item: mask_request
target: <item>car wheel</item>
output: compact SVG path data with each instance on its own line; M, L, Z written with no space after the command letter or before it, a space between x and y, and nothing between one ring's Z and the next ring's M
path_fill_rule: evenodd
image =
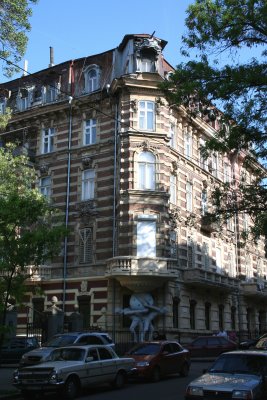
M126 383L126 379L125 372L124 374L121 370L120 372L118 372L114 380L111 385L114 388L118 389L122 388L125 384Z
M180 372L180 376L184 377L188 376L189 371L189 367L188 363L184 363L181 368Z
M152 372L151 378L152 382L158 382L160 380L161 376L160 369L159 367L155 367Z
M64 387L64 398L68 400L72 400L76 398L78 394L79 390L79 385L76 379L72 377L71 377L67 379L67 380Z

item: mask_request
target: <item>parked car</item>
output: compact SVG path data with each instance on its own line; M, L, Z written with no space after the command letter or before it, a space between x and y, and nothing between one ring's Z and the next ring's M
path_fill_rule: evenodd
M256 400L266 400L267 386L267 352L247 350L247 351L238 350L233 352L224 353L218 357L211 367L205 374L194 380L187 386L185 397L186 400L218 399L224 399L245 400L243 399Z
M23 354L29 351L40 347L40 345L37 336L26 337L28 336L15 336L5 340L0 350L0 362L3 364L18 364Z
M262 350L267 350L267 337L263 337L259 339L254 347L251 347L251 349Z
M216 357L220 355L220 354L224 352L236 350L238 346L236 343L224 337L218 336L200 336L195 339L189 344L185 346L189 351L191 357Z
M41 364L37 365L20 368L15 371L13 377L13 385L21 391L22 396L26 399L40 393L57 392L64 399L73 399L77 397L81 389L85 387L93 386L107 383L116 388L121 388L125 383L128 375L134 367L134 360L131 358L120 358L110 346L102 345L74 345L55 349L51 352L47 361Z
M32 365L44 362L48 359L51 353L55 348L62 347L67 345L76 344L87 345L85 344L103 345L107 345L113 348L115 347L115 345L110 337L107 333L103 332L72 332L70 333L56 334L47 342L41 347L37 349L28 352L23 355L20 361L20 366Z
M162 341L154 341L141 343L136 345L125 354L135 359L135 366L133 372L134 377L151 379L153 382L158 381L161 377L172 374L178 373L182 376L187 376L190 368L190 360L189 351L185 349L177 342L173 341L164 340Z
M267 338L267 333L264 334L256 338L252 339L247 339L246 341L242 341L239 345L239 348L242 349L249 349L257 345L257 344L261 339L266 338Z

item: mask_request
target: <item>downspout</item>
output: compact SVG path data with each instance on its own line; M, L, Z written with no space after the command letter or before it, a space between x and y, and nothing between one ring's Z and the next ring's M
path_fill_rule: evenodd
M116 245L117 229L116 212L116 208L117 200L116 202L117 188L117 149L118 127L118 101L116 101L115 108L115 114L114 137L114 167L113 200L113 225L112 232L113 236L112 241L112 257L114 258L116 254ZM115 338L115 329L116 321L115 316L116 286L116 281L113 277L112 302L113 306L112 315L113 316L112 323L112 337Z
M65 228L68 229L69 219L69 213L70 191L70 179L71 157L71 150L72 128L72 103L73 97L69 95L69 100L68 133L68 148L67 153L68 151L67 164L67 176L66 199L65 222ZM65 312L66 294L66 290L67 268L67 254L68 238L65 234L64 241L64 248L63 271L63 292L62 307L63 313ZM70 67L69 81L70 89L70 93L73 94L73 62L72 60Z

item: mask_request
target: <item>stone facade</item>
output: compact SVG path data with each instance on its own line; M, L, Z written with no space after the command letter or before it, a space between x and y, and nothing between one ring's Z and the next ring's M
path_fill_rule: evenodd
M115 309L129 307L129 298L134 293L146 293L152 296L156 306L166 308L167 312L155 318L152 323L157 329L164 330L171 337L179 337L184 343L197 334L213 333L223 326L226 331L262 331L267 329L266 312L267 295L266 282L267 268L263 241L259 240L257 246L248 242L244 248L239 248L240 234L250 222L246 216L240 216L219 229L205 220L205 212L211 208L210 193L214 187L224 181L234 183L244 175L250 180L250 173L242 168L242 157L215 154L207 160L202 159L200 148L207 138L214 135L219 123L214 114L189 116L183 108L169 105L158 86L173 69L162 56L166 41L147 35L126 35L118 48L100 54L60 64L1 85L1 110L8 106L15 111L6 131L0 134L2 142L19 141L19 150L26 152L38 171L38 185L42 193L62 211L71 232L64 244L61 254L49 264L32 271L26 302L30 311L28 315L21 310L18 320L18 327L22 328L28 320L35 322L37 313L46 309L56 294L65 315L71 315L78 304L85 328L97 325L110 332L129 329L129 320Z

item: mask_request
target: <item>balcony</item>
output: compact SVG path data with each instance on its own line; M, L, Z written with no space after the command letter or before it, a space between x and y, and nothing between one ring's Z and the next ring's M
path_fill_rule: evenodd
M177 260L168 258L141 258L125 256L126 257L116 257L109 259L107 263L106 276L115 278L119 281L121 285L126 287L133 291L148 291L153 290L163 285L167 281L177 278L179 275Z
M29 276L28 280L33 281L38 281L47 280L51 279L51 267L45 266L41 266L37 267L33 266L28 266L27 268L27 272L26 272Z
M267 296L267 282L263 281L264 280L259 280L256 278L252 278L245 281L241 282L241 286L242 294L247 297L262 298Z
M187 269L183 271L183 278L184 284L188 285L193 285L197 287L210 288L214 288L212 289L218 288L224 291L229 292L235 289L238 289L238 279L234 277L228 276L230 275L221 274L215 271L211 270L207 270L199 268L193 268L191 269Z

